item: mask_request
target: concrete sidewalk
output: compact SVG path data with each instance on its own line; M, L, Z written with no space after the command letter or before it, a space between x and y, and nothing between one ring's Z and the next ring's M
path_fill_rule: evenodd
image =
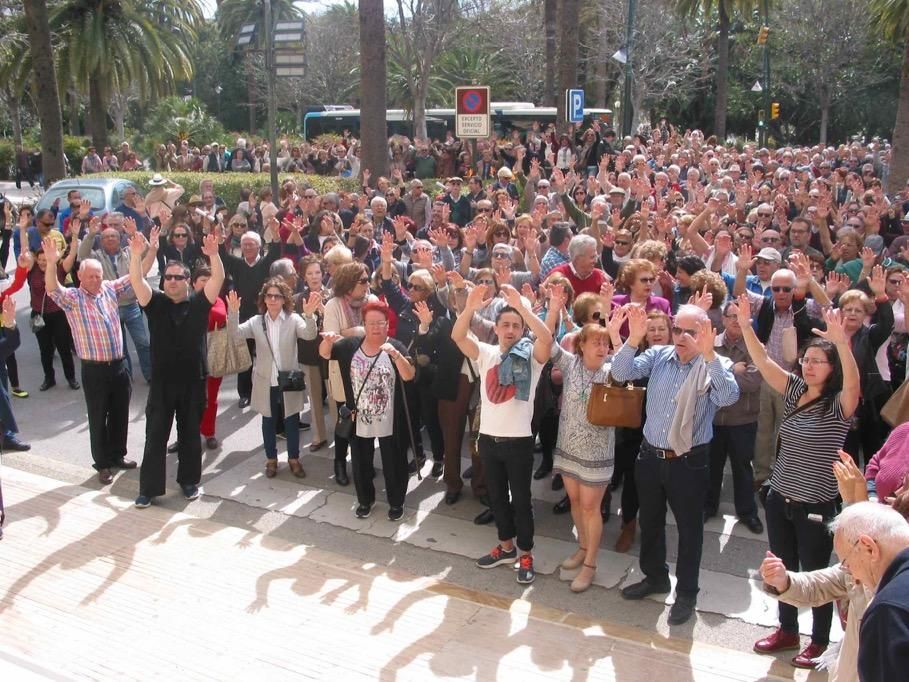
M443 575L423 576L204 519L159 506L137 511L128 499L6 467L3 479L9 522L0 549L0 679L149 679L153 677L230 680L235 679L427 680L431 679L522 680L741 680L809 678L778 660L653 633L446 582Z

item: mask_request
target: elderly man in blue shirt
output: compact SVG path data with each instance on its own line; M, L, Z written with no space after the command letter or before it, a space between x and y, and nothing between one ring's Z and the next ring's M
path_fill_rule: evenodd
M709 484L709 444L713 435L713 419L717 409L734 404L740 395L730 362L713 351L716 333L702 308L685 304L679 308L673 323L671 346L655 346L636 356L636 351L646 334L647 316L644 308L628 305L617 313L628 318L629 337L614 358L611 372L616 381L631 381L649 377L644 436L636 463L635 476L640 502L641 549L640 564L645 579L622 590L625 599L641 599L651 594L668 593L671 589L666 558L665 517L667 503L672 511L678 527L677 591L668 619L669 625L678 625L687 621L694 612L698 590L698 579L703 540L703 508Z

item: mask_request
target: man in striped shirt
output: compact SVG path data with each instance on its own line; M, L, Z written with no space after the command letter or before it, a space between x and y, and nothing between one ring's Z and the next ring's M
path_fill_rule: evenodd
M101 262L91 258L82 261L79 270L80 285L79 289L61 287L57 279L57 262L61 256L53 238L43 240L43 249L48 264L45 282L47 294L65 313L71 329L76 352L81 361L82 388L85 394L92 456L99 480L105 486L113 481L112 469L136 469L136 462L125 458L131 391L131 380L124 359L124 348L118 304L120 297L134 293L127 274L112 281L104 281ZM156 256L158 241L158 230L154 228L150 247L143 262L143 272L147 273Z
M696 602L703 537L703 510L709 483L709 446L713 433L712 425L716 409L734 404L739 399L739 389L734 377L731 361L716 354L714 348L716 334L704 310L692 305L684 305L679 308L672 327L673 346L655 346L636 356L636 351L646 334L647 316L643 307L626 306L630 335L613 360L611 375L618 381L631 381L649 377L644 437L634 471L640 500L641 551L640 564L645 579L622 590L625 599L641 599L650 594L669 592L671 588L666 560L665 511L668 502L678 527L677 594L667 621L672 625L682 624L692 616Z

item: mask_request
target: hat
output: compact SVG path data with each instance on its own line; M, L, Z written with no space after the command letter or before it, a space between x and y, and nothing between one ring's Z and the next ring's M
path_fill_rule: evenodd
M498 170L497 174L499 177L512 178L514 177L512 171L507 167L503 167Z
M416 178L410 182L410 187L413 188L418 187L422 188L423 184L421 180Z
M151 186L161 186L167 183L167 180L159 173L155 173L151 179L148 184Z
M188 202L188 205L199 204L203 203L200 195L191 195L191 196Z
M453 183L462 184L463 182L462 178L457 176L453 176L448 178L447 183Z
M756 257L757 259L764 260L771 262L782 263L782 258L779 251L771 247L763 247Z
M626 194L625 190L617 186L613 186L609 191L609 195L613 195L613 194L625 196Z

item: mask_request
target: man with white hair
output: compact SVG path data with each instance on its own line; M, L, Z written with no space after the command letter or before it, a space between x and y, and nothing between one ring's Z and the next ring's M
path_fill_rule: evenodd
M678 528L677 591L668 619L670 625L681 625L693 615L699 588L698 581L703 541L703 511L709 484L709 445L713 435L713 421L717 409L734 404L740 395L730 360L714 353L716 334L705 311L694 305L681 305L675 317L671 329L673 345L653 347L638 355L638 349L647 332L647 314L643 308L629 305L615 313L628 319L629 336L613 360L611 371L617 381L632 381L649 377L644 436L635 466L635 479L639 489L641 540L640 565L645 579L622 589L623 599L638 600L652 594L669 592L671 587L666 559L665 515L667 503L672 511Z
M834 546L842 566L852 577L856 584L877 592L862 617L859 635L858 670L861 682L890 682L904 678L909 670L909 525L901 514L885 505L873 502L861 502L849 506L829 525L834 534Z
M380 196L374 196L370 202L370 208L372 212L372 220L375 230L376 239L381 241L381 235L386 232L395 236L395 229L392 221L387 215L388 205L386 199Z
M597 241L589 235L577 235L572 238L568 247L570 262L554 267L550 272L550 277L554 274L560 274L568 279L573 288L575 296L588 292L599 295L601 287L608 281L608 277L604 271L598 268L600 254Z

